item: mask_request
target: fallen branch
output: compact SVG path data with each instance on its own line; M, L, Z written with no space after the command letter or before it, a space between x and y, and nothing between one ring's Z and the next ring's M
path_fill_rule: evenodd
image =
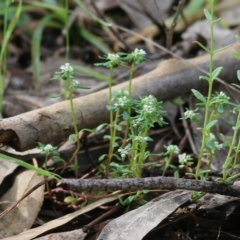
M27 150L36 146L37 142L48 143L56 145L67 138L73 132L73 125L71 117L69 101L65 101L40 109L29 112L6 119L1 120L0 125L0 143L10 146L19 151ZM173 98L183 94L189 93L193 88L198 90L207 87L206 81L200 81L198 77L208 70L209 60L209 56L204 56L184 61L176 59L173 59L162 62L156 69L144 75L133 80L133 91L132 96L135 98L146 95L152 94L160 100L165 100ZM78 129L89 128L93 128L104 122L108 122L109 118L109 113L106 107L108 100L108 90L106 89L80 98L74 99L74 104L76 116L78 124ZM214 64L214 68L222 66L223 70L220 77L230 84L236 80L236 72L239 68L239 61L232 56L233 52L240 52L237 43L230 48L215 55ZM123 89L128 89L128 83L126 82L113 87L113 91L117 91Z
M191 190L210 193L216 193L229 196L238 197L240 196L240 187L232 185L218 184L214 182L206 181L195 180L185 179L177 179L173 177L150 177L146 178L142 178L120 179L102 179L98 180L94 179L63 179L57 183L57 186L64 188L64 189L76 192L81 192L86 190L91 191L114 191L119 190L128 191L132 191L144 189L162 189L173 190L180 189Z

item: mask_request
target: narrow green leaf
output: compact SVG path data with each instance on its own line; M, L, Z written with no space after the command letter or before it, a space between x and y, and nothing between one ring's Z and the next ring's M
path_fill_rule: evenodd
M103 138L106 139L111 139L111 136L109 135L104 135Z
M216 23L221 21L223 19L219 18L214 20L213 19L212 23Z
M63 95L63 93L59 93L61 94L58 94L50 96L50 98L57 98L62 95Z
M46 171L40 168L35 167L32 165L18 159L11 157L8 156L4 154L0 154L0 158L2 158L4 160L9 161L25 168L36 171L38 174L55 179L55 180L59 180L61 177L56 174L52 173L48 171Z
M106 126L108 126L108 123L102 123L104 124L100 124L96 129L96 131L100 131L101 130Z
M236 53L233 53L233 55L236 59L240 60L240 55Z
M51 159L55 162L65 162L63 159L57 156L53 156Z
M208 21L211 22L212 20L212 16L208 10L206 9L204 9L204 14Z
M209 51L204 45L197 41L193 41L196 43L203 49L208 53L209 53Z
M240 43L240 36L239 35L235 35L236 40Z
M107 154L104 154L100 156L98 160L99 161L105 160L103 159L108 156L107 155Z
M198 91L194 89L190 90L192 91L195 97L199 100L204 103L206 103L206 98Z
M236 164L234 167L234 169L240 169L240 164Z
M213 54L215 54L219 52L223 51L228 48L232 46L232 43L231 45L227 45L227 46L221 48L214 51Z
M217 78L220 74L223 68L224 67L219 67L215 69L212 73L212 81Z
M214 126L218 121L219 120L213 120L207 124L206 129L208 130Z
M61 77L59 76L55 76L51 78L49 79L51 80L57 80Z
M199 76L199 79L202 79L208 81L210 80L210 78L206 76Z
M85 132L83 131L93 133L97 131L95 129L91 129L85 128L81 130L81 132Z
M234 86L240 89L240 86L236 84L231 84ZM239 78L239 80L240 80L240 79Z
M240 70L237 70L237 77L240 82Z

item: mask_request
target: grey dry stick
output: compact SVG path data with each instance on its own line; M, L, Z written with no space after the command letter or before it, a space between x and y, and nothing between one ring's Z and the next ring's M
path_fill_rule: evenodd
M232 185L220 184L214 183L216 182L205 181L186 179L177 179L173 177L150 177L146 178L141 178L119 179L102 179L98 180L94 179L63 179L58 182L57 186L76 192L80 192L86 190L90 191L92 190L99 191L97 190L114 191L118 190L129 191L145 189L163 189L174 190L179 189L192 190L210 193L217 193L223 195L233 196L236 197L240 196L240 187Z

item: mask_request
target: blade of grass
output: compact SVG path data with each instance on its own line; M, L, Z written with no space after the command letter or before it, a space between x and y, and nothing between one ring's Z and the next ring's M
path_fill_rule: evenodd
M81 9L93 19L98 22L104 26L109 26L107 27L111 26L111 23L108 23L104 21L97 16L93 13L88 10L81 0L74 0Z
M20 160L0 153L0 158L2 158L4 160L11 162L28 169L36 171L37 173L46 177L48 177L56 180L60 180L62 178L59 175L52 173L48 171L44 170L40 168L35 167L32 165Z
M35 84L36 89L38 89L39 85L40 65L40 47L43 31L44 29L47 25L56 15L55 14L51 14L46 16L41 19L38 26L35 30L33 36L31 44L32 63L33 69L33 76Z
M105 54L109 54L107 53L111 52L111 50L102 40L90 32L85 28L81 26L79 26L79 30L82 37L87 41L93 45Z
M14 28L15 28L17 22L21 13L22 7L22 0L19 0L19 4L18 5L17 10L8 27L5 26L4 28L5 32L4 33L3 40L1 48L0 57L0 112L2 112L3 103L4 87L4 82L6 66L6 57L7 45L8 43ZM10 1L6 1L7 7ZM6 18L4 21L5 25L6 23ZM5 17L7 18L6 14Z
M92 69L85 67L83 67L79 65L73 65L74 68L78 70L82 73L87 74L85 75L90 76L102 81L109 82L109 77L106 76L96 71L93 71ZM113 81L111 82L115 83L117 82Z

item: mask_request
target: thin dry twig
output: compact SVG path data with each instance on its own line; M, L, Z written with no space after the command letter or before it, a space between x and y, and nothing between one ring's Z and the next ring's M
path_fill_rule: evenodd
M97 191L112 191L119 190L128 191L146 189L165 189L172 190L181 189L198 191L212 193L217 193L223 195L233 196L236 197L240 196L240 188L237 186L221 184L218 184L214 182L186 179L177 179L173 177L151 177L147 178L142 178L120 179L102 179L98 180L94 179L63 179L59 181L57 185L63 188L76 192L80 192L85 190L92 191L92 190Z

